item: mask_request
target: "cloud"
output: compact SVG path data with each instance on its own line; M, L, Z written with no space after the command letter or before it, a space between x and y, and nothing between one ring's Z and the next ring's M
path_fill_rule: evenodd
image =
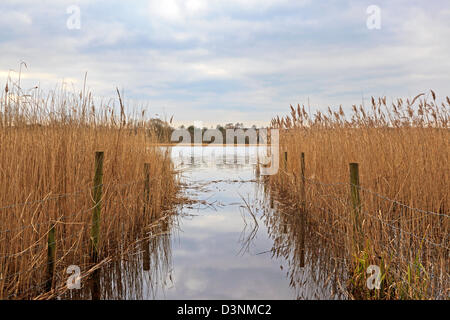
M0 71L4 73L11 69L17 69L21 60L27 61L29 75L24 84L34 85L38 82L51 88L64 78L81 80L88 70L88 83L97 95L113 98L115 86L123 87L129 100L150 107L151 113L174 114L179 123L202 119L205 123L229 122L266 123L277 114L284 113L290 104L311 102L312 109L343 104L345 109L361 101L362 96L385 95L392 97L412 95L432 88L442 95L448 94L448 83L450 79L449 6L446 2L435 0L427 2L427 7L420 1L379 1L382 17L381 30L367 30L366 25L368 1L290 1L252 0L246 1L192 0L140 1L133 2L103 1L93 3L88 1L44 1L42 5L32 1L3 1L0 5ZM75 3L80 6L82 23L81 30L68 30L66 7Z
M26 13L14 10L0 10L0 37L4 39L12 39L18 35L32 31L33 21L32 17Z

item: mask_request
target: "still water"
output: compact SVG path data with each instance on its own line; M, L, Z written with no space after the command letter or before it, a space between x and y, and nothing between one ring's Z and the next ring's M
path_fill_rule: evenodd
M252 212L256 215L257 225L248 210L244 207L246 202L253 207L264 194L255 176L257 157L257 147L175 147L170 150L175 167L182 170L182 179L187 185L189 195L200 202L183 208L182 216L179 220L179 231L172 236L172 263L169 282L159 288L154 296L150 294L143 298L171 299L295 299L295 290L289 286L289 280L286 276L285 260L272 258L270 253L273 243L268 234L267 228L263 222L261 208L254 207Z
M303 230L305 241L299 241L301 233L298 227L298 211L284 209L264 188L263 177L259 176L257 168L261 147L172 147L163 151L169 152L176 169L180 172L184 195L190 200L179 206L177 214L164 228L165 234L153 238L129 257L102 269L98 282L99 293L96 298L103 299L326 299L341 298L331 275L339 273L337 261L329 258L325 245L309 227ZM93 294L87 293L87 297L95 298Z

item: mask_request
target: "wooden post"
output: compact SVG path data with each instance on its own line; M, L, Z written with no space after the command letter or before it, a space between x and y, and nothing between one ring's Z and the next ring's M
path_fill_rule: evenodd
M97 270L94 270L90 277L90 283L91 299L94 300L100 300L101 296L100 277L100 269L95 269Z
M142 241L143 259L143 270L145 271L149 271L150 269L150 241L148 237L143 241Z
M401 210L397 215L397 206L394 202L392 208L393 216L397 218L397 231L396 235L397 243L397 251L399 255L401 254L400 245L401 243L400 236L401 220L400 222ZM391 234L388 234L388 239L390 235ZM381 225L381 222L380 223Z
M300 267L304 267L305 263L305 243L306 221L306 203L305 180L305 156L303 152L301 154L301 184L300 188L301 198L301 208L300 223L301 231L300 229L301 234L300 239L300 246L301 250L300 255Z
M256 178L259 178L260 176L260 165L259 154L259 150L257 146L256 151L256 166L255 170L256 168L255 174Z
M284 154L284 168L287 173L287 159L288 161L287 151L285 151Z
M144 180L145 178L144 187L144 205L143 210L144 218L146 218L146 215L150 213L150 222L153 222L153 215L150 209L149 203L150 199L150 163L144 163ZM150 271L150 253L149 249L150 243L148 238L142 242L143 250L143 271Z
M93 200L95 205L93 209L92 217L91 238L91 257L94 263L98 262L98 258L99 248L98 249L100 226L101 202L102 198L103 176L103 166L104 152L95 152L95 170L93 192Z
M143 211L144 217L150 211L149 209L150 189L150 165L149 163L145 163L144 166L144 204Z
M45 288L46 292L49 292L52 288L54 274L56 257L56 252L55 231L55 224L56 223L52 222L48 233L48 244L47 265L47 279Z
M359 190L360 190L359 177L359 168L358 163L350 163L350 182L351 196L353 207L354 240L356 245L358 249L361 249L362 244L361 223L360 219L361 207L360 195Z
M305 182L306 182L305 175L305 155L302 151L301 156L301 184L300 189L302 205L302 209L305 210L306 203L306 199Z

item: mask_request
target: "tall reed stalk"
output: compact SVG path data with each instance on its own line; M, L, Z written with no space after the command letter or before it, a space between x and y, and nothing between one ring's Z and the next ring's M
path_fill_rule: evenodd
M280 129L280 165L284 159L284 152L288 152L288 163L286 171L282 165L278 174L269 177L266 181L270 194L277 199L285 211L298 212L302 201L300 194L300 155L304 151L306 160L306 200L309 237L321 238L322 248L311 242L308 252L310 260L321 250L321 260L347 261L346 272L341 274L349 297L365 299L405 299L448 298L449 294L450 206L449 191L449 147L450 135L449 130L450 98L438 103L435 92L427 95L422 94L410 100L399 99L389 107L385 98L372 99L372 105L368 108L354 106L351 115L346 115L342 109L309 115L304 106L292 107L290 116L272 119L272 127ZM359 163L360 182L362 247L354 247L354 223L349 180L349 163ZM291 247L290 253L276 251L284 256L299 251L297 240L299 231L298 221L281 211L273 219L272 229L277 230L277 224L291 225L287 233L276 233L279 247L285 244ZM366 272L369 265L380 266L383 278L381 290L371 290L365 285L369 276Z
M138 116L126 116L124 105L119 93L118 113L111 100L108 104L96 105L92 94L84 89L78 93L72 93L62 89L46 93L36 88L25 93L14 81L8 81L1 94L0 101L0 218L0 299L32 298L43 293L46 278L47 250L47 235L51 223L55 222L56 247L55 275L52 288L64 285L68 276L65 272L69 265L78 265L83 272L92 267L89 249L93 202L92 193L97 186L93 186L94 168L94 155L96 151L104 151L102 209L100 219L99 261L125 250L139 238L151 234L156 220L166 223L175 202L178 185L176 175L168 154L156 147L158 133L142 113ZM150 209L143 215L144 189L144 163L150 163Z

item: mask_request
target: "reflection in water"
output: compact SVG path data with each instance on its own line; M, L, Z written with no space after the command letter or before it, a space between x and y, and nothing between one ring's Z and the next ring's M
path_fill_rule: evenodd
M182 210L184 217L179 220L179 232L172 240L173 256L173 287L159 292L156 298L163 299L293 299L294 294L280 266L284 262L280 259L272 259L268 254L260 255L257 253L268 250L272 245L265 226L260 221L263 212L255 209L255 216L260 225L253 240L248 243L248 247L243 251L243 247L252 228L251 224L253 220L242 207L245 203L243 199L250 203L263 196L259 185L255 179L255 167L258 156L256 147L193 147L178 147L172 149L172 158L175 163L175 167L182 168L188 195L198 201L193 205L184 206Z
M346 258L342 258L344 253L339 243L330 242L319 229L320 224L313 220L307 212L303 212L301 208L285 205L293 201L282 201L287 195L272 193L267 192L270 204L265 211L265 221L274 244L271 251L274 257L283 257L288 263L288 274L290 285L296 289L297 299L343 299L347 298L345 287L346 266Z
M100 269L95 270L83 286L81 290L68 290L60 299L90 299L94 300L105 299L109 300L128 299L140 300L143 299L150 299L157 295L157 290L163 288L167 285L167 281L171 279L171 236L163 233L169 232L173 226L173 215L170 219L148 234L137 243L136 247L131 250L123 250L127 252Z
M342 298L338 284L344 269L343 261L332 257L339 257L338 247L328 242L315 232L311 232L314 221L303 219L298 209L281 206L280 195L272 194L264 188L263 177L259 178L258 147L174 147L169 149L175 168L181 171L185 194L192 200L180 206L177 215L172 215L147 233L147 239L139 242L134 250L100 270L82 290L72 290L66 294L71 298L96 299L318 299Z

